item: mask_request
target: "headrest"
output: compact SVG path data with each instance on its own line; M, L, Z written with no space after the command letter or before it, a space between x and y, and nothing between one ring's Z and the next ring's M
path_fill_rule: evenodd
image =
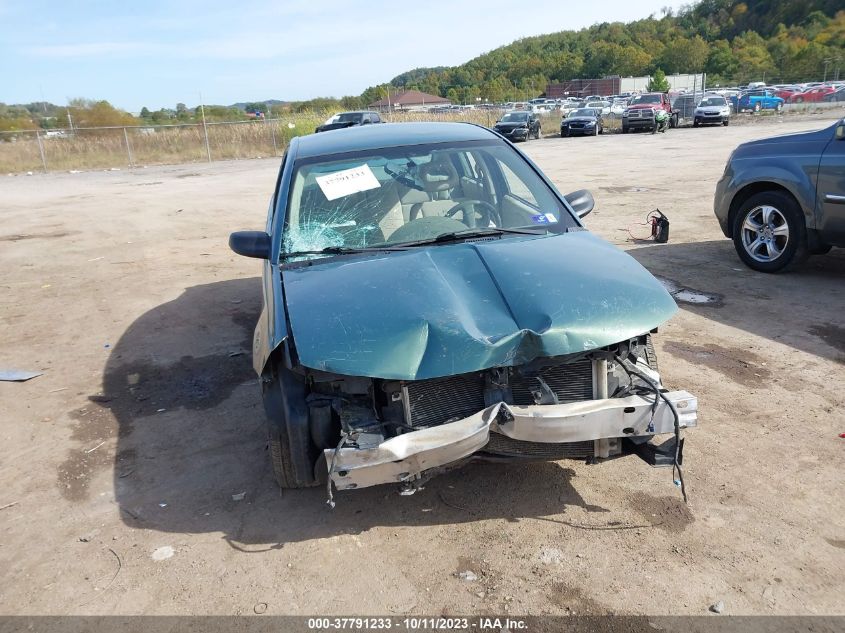
M454 189L459 184L459 175L446 154L440 153L433 153L431 161L418 167L417 175L425 191L430 192L439 192Z

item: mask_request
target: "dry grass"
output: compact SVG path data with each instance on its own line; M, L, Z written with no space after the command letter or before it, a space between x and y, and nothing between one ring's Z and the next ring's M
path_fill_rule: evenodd
M48 171L100 169L144 165L202 162L209 160L202 125L183 126L137 127L110 129L76 130L64 137L45 137L42 133L41 140ZM210 154L213 160L246 159L282 155L292 137L310 133L328 117L330 113L312 112L296 114L282 120L213 124L207 125ZM0 173L16 173L42 170L43 166L37 140L32 132L0 134ZM385 119L391 122L420 121L463 121L491 127L501 113L489 110L468 110L454 113L390 113ZM544 134L557 134L561 117L555 113L540 116ZM608 128L613 129L613 122L609 122Z

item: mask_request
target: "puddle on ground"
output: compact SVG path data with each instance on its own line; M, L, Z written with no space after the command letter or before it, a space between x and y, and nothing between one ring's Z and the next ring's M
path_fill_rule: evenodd
M664 287L673 297L678 302L696 305L709 305L714 307L722 305L722 296L716 293L707 293L683 286L669 279L657 276L656 278L661 282Z
M725 347L711 343L702 345L694 345L679 341L668 340L664 344L664 350L668 353L697 365L703 365L721 373L732 381L748 387L760 387L768 384L772 376L772 372L765 366L765 362L757 355L749 350L743 348ZM785 388L784 383L778 383Z

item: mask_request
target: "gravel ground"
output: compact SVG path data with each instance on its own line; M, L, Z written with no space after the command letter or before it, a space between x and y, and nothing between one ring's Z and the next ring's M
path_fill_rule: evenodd
M3 333L0 366L43 370L44 375L24 383L0 383L0 614L250 614L265 609L267 614L703 614L720 599L727 614L844 614L845 529L843 486L845 347L845 251L813 258L800 272L776 276L758 275L742 266L712 217L712 191L732 148L748 139L829 125L834 114L747 125L580 139L547 138L521 145L564 191L589 187L598 207L586 220L590 229L629 252L657 275L718 299L707 306L685 304L655 339L664 381L698 395L701 426L687 435L685 474L691 503L684 505L668 470L650 468L633 457L592 466L566 461L523 465L475 465L433 480L420 494L400 498L390 486L340 493L336 510L328 510L322 489L279 492L272 480L263 431L263 414L248 352L260 300L257 262L234 256L225 245L230 230L261 228L280 159L99 172L8 177L0 179L0 321ZM672 220L668 245L631 239L646 232L644 216L657 206ZM457 575L472 570L473 582Z

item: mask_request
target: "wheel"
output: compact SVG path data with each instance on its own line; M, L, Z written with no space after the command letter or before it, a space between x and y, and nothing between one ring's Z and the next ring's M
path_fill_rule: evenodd
M622 127L622 133L625 134L629 133L629 127L624 125Z
M804 262L808 254L805 222L803 214L797 202L789 195L779 191L770 191L756 194L744 202L737 211L734 218L732 234L735 248L741 260L752 269L770 273L780 272Z
M561 137L564 138L568 138L570 135L568 129L566 132L562 131L561 132Z
M538 140L541 139L542 134L541 129L539 126L537 129L535 138Z
M600 126L599 129L599 134L603 134L603 126Z
M727 120L723 120L722 125L724 126L728 126L729 124L729 120L725 119Z
M270 381L262 382L264 408L267 418L268 439L271 462L276 481L281 488L304 488L318 485L319 481L314 475L315 465L320 453L319 447L314 444L305 397L305 384L301 379L288 369L277 364L271 371Z
M700 122L698 119L694 119L693 126L693 127L697 127L696 128L700 126Z
M679 125L679 117L677 114L673 114L670 118L669 125L669 127L673 128L677 128Z
M780 113L783 109L783 103L778 103L776 106L776 112Z
M796 103L802 103L804 102L804 98L802 97L798 97L795 99Z
M754 106L754 112L756 113L760 112L762 107L760 103L758 101Z
M597 124L594 128L593 136L598 136L599 132L599 125Z
M656 123L651 129L651 133L654 134L656 134L658 129L658 125Z

